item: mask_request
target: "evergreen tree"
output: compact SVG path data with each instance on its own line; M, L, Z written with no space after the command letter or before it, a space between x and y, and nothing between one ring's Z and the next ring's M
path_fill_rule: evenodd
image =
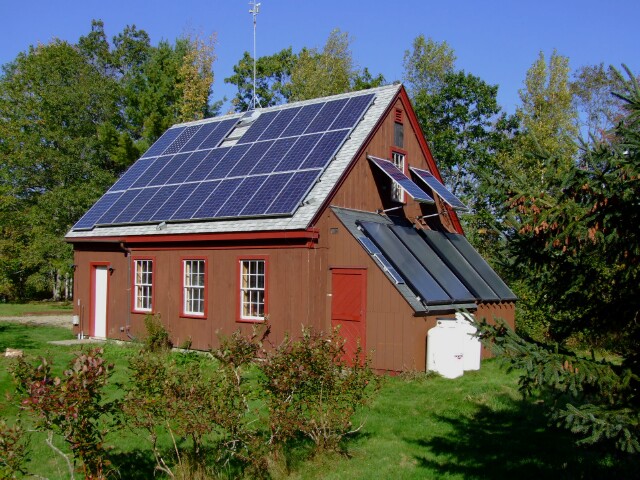
M622 95L624 116L602 140L589 146L578 162L551 155L540 155L539 160L544 166L549 187L542 191L532 188L514 195L511 207L518 212L521 228L514 233L510 243L515 262L528 272L528 281L534 282L539 297L544 299L549 317L549 330L546 345L529 342L504 329L484 326L484 332L511 361L513 366L524 369L521 384L526 393L540 393L549 397L552 417L578 435L583 443L612 442L621 450L636 453L640 451L640 408L638 392L640 385L640 325L637 320L640 315L640 300L637 293L640 276L640 238L638 230L640 212L640 87L631 72L627 70L626 95ZM620 356L622 363L583 358L568 348L577 340L592 348L603 346ZM557 155L570 153L572 149L563 149ZM555 196L544 193L551 190Z

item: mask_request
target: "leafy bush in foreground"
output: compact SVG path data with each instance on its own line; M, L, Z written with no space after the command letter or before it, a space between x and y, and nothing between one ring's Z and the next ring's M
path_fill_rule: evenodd
M50 438L54 433L60 435L68 445L86 478L105 479L109 467L104 440L107 431L103 429L106 423L105 419L115 411L115 402L103 401L102 394L114 367L104 361L102 348L97 348L84 352L78 352L61 378L52 376L51 363L43 357L38 364L31 364L19 357L11 372L18 383L18 392L23 398L21 404L23 409L35 415L37 428L49 432L48 446L62 453L53 446ZM65 456L72 473L74 470Z
M328 335L304 329L301 340L293 341L287 339L271 353L267 354L264 362L258 365L264 375L262 386L265 392L269 409L270 444L283 444L301 434L311 439L319 450L337 450L343 437L358 431L362 426L353 427L352 418L356 410L367 404L375 389L369 386L370 382L378 386L377 379L359 348L352 366L345 359L344 340L335 329Z

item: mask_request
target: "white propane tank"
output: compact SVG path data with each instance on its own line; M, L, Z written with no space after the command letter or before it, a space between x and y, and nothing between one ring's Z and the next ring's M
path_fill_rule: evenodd
M457 323L455 319L436 319L436 326L429 330L427 334L427 371L434 371L446 378L456 378L463 375L464 371L463 349L462 338L457 327Z
M459 331L462 337L463 347L463 367L464 371L475 370L479 370L481 361L481 343L478 337L474 336L477 330L469 321L466 317L466 315L473 316L470 314L465 314L458 312L456 315L456 323Z

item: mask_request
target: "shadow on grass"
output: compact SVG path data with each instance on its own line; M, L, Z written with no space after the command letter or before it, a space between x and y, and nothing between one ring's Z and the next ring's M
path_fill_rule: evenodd
M144 480L154 478L158 473L155 469L156 464L152 454L149 450L137 449L121 453L113 453L108 456L112 464L112 468L117 472L116 478L135 480Z
M8 347L11 348L25 350L35 348L39 346L39 342L35 342L29 334L32 327L24 325L8 323L0 324L0 352L4 352Z
M481 404L471 417L458 417L446 415L435 415L436 420L449 425L452 430L448 436L406 440L425 449L427 453L416 457L421 467L447 474L461 475L465 478L499 479L504 478L530 479L549 478L634 478L640 463L637 459L626 456L618 456L593 448L583 448L575 445L576 438L566 431L549 426L542 407L529 402L503 398L502 403L508 407L496 410Z

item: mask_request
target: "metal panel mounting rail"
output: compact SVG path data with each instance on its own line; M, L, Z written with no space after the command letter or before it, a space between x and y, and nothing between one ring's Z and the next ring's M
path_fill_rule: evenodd
M390 161L369 155L366 157L384 173L395 182L416 201L424 203L434 203L434 199L430 196L411 180Z

